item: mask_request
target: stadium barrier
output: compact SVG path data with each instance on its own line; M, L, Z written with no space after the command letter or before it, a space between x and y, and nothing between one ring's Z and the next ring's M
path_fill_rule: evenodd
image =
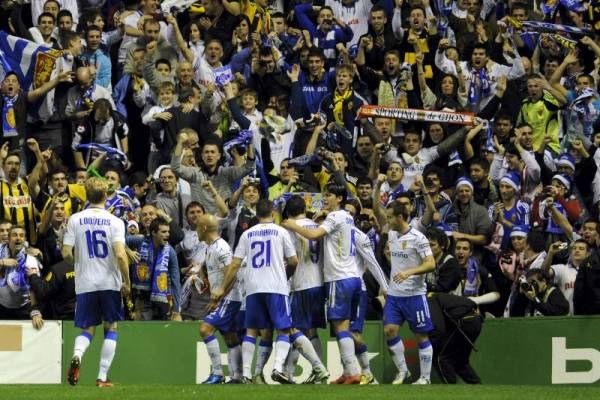
M522 319L488 319L476 344L477 350L472 357L472 362L484 384L562 384L566 383L591 384L600 382L600 317L555 318L547 317ZM130 384L190 384L202 382L209 374L209 360L204 343L199 338L198 323L148 322L125 322L120 324L117 350L110 374L112 381ZM75 336L79 333L71 321L66 323L48 321L41 332L34 331L29 322L0 321L0 383L58 383L65 378ZM380 383L391 382L396 371L385 343L382 325L378 322L366 322L364 336L369 349L372 371ZM91 383L95 381L99 360L99 352L102 341L102 331L100 328L83 360L81 381ZM336 340L329 337L329 331L323 329L320 333L325 361L333 379L340 375L342 370ZM414 335L404 326L400 333L404 340L409 367L418 372L418 352ZM310 365L301 358L296 373L296 381L301 381L310 375ZM226 348L222 342L222 361L226 368ZM264 370L271 371L273 356Z
M54 384L61 383L62 372L61 365L61 359L63 351L63 325L61 321L46 321L42 330L38 331L34 329L30 321L0 321L0 384Z

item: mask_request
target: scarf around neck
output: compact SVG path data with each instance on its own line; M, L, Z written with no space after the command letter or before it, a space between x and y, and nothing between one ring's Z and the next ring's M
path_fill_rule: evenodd
M14 97L3 96L2 123L2 127L3 137L14 137L18 135L16 124L16 115L14 107L17 100L18 100L19 94L16 94Z
M333 112L334 118L337 123L342 125L344 124L343 117L343 107L346 100L350 99L352 95L352 90L348 89L345 93L341 94L335 89L334 93L333 104L334 102Z
M471 79L469 88L468 99L469 103L473 105L478 103L484 98L490 95L491 91L491 83L488 76L488 72L485 66L478 71L473 68L471 72Z
M150 291L150 300L158 302L169 303L171 299L171 293L169 289L168 267L169 263L169 254L170 246L166 245L159 248L155 248L150 237L148 237L142 243L139 249L140 256L140 260L137 264L133 264L131 269L132 273L132 287L139 290Z
M479 265L477 260L473 257L469 257L466 268L466 276L465 285L462 293L466 296L476 296L478 292L478 288L479 284L478 280L479 270Z

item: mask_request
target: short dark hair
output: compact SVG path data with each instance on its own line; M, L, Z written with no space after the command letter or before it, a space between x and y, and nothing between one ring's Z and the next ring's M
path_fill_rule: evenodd
M56 19L55 19L54 15L48 12L43 12L38 16L37 21L38 26L41 23L41 19L44 17L48 17L52 19L53 23L56 23Z
M257 202L256 207L256 214L257 218L267 218L271 217L273 210L273 203L269 200L265 199L261 199Z
M535 230L533 230L527 234L526 243L530 248L533 252L540 253L545 250L546 240L544 234Z
M407 206L396 201L394 201L389 204L387 208L392 210L393 215L397 217L400 216L405 220L403 221L408 221L408 219L410 215L409 211L407 208Z
M322 50L317 47L313 46L314 47L310 47L309 52L307 58L313 57L317 57L321 59L321 61L325 62L326 58Z
M169 228L170 224L167 221L167 220L161 217L156 217L151 223L149 227L149 231L151 234L156 233L159 229L160 226L168 226Z
M575 240L572 243L572 244L579 243L585 244L586 246L587 251L589 252L590 248L590 246L588 242L587 242L582 238Z
M359 178L358 176L356 183L356 187L360 186L361 185L369 185L372 187L373 187L373 183L371 179L365 176L360 176Z
M370 14L374 13L375 12L382 12L380 11L386 12L386 9L380 4L375 4L370 10Z
M534 277L538 279L542 279L543 281L547 283L551 282L551 278L548 272L548 271L538 268L528 269L525 276L527 280L531 277Z
M71 31L62 31L60 35L60 39L61 45L63 48L67 48L71 43L72 42L76 40L79 41L80 37L79 33Z
M425 235L428 240L437 242L443 250L447 250L449 246L449 239L445 232L438 228L433 227L426 230Z
M346 187L338 184L334 182L331 182L327 184L325 188L325 192L330 193L336 196L337 197L342 197L342 201L340 205L342 206L346 204L347 196L348 192Z
M469 244L469 248L472 253L473 249L473 244L469 239L465 238L458 238L456 239L455 240L455 245L459 243L460 242L465 242Z
M200 202L196 201L192 201L186 206L185 211L186 216L187 214L192 207L200 207L204 213L206 212L204 207Z
M427 166L423 172L422 177L426 177L433 174L437 176L437 177L441 179L442 178L444 174L444 170L438 166L434 164L431 164Z
M88 25L85 29L85 36L88 37L86 36L90 33L88 32L95 31L102 32L102 29L96 25Z
M146 183L147 175L145 172L139 171L135 172L129 176L128 183L129 186L139 185L141 186L145 184Z
M478 157L471 159L469 166L470 165L478 165L483 169L488 172L490 168L490 164L488 160L484 158Z
M355 208L356 211L355 216L356 218L361 212L362 208L361 204L359 200L355 198L351 198L347 200L346 205L350 205Z
M276 18L284 18L285 20L285 15L281 12L278 11L271 14L271 19Z
M297 195L293 195L286 203L284 211L290 217L295 217L302 214L306 213L306 205L305 201L301 196Z
M155 65L155 68L158 67L159 64L164 64L168 65L168 66L170 70L172 69L171 64L169 60L164 58L160 58L158 59L157 59L154 65Z
M48 172L47 176L51 178L55 175L61 173L65 175L66 176L68 176L68 169L62 165L60 166L55 167Z
M73 18L71 11L67 9L61 9L57 14L57 20L59 20L61 18L66 16L71 18L72 20Z

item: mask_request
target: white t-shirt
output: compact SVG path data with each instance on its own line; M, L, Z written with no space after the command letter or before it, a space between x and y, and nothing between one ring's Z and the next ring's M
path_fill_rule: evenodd
M324 240L324 281L329 282L356 277L360 278L363 274L359 271L356 259L356 245L354 229L354 220L346 210L339 210L330 213L320 227L326 230L327 234Z
M429 242L425 236L414 228L410 228L405 234L401 235L396 231L390 231L388 236L391 258L391 266L389 294L404 297L422 295L426 293L426 284L425 275L414 275L400 283L394 282L393 277L400 272L419 266L425 257L432 255Z
M183 229L184 239L179 243L178 247L182 252L183 257L187 265L194 263L200 265L204 264L207 246L206 242L201 242L198 238L197 231L190 229Z
M229 244L224 239L220 238L206 246L205 264L207 272L209 284L211 288L217 288L222 286L224 275L224 269L231 263L233 255ZM232 301L242 302L242 297L237 278L235 284L225 298Z
M320 240L316 241L309 240L296 233L290 233L298 258L298 265L290 281L291 290L296 291L305 290L310 288L323 286L323 258L322 243ZM305 228L311 229L315 229L319 227L315 222L307 218L304 218L296 221L297 224Z
M75 288L76 294L107 290L120 291L122 284L122 278L113 249L113 243L121 243L125 246L125 226L123 221L103 209L95 208L90 208L72 215L69 219L66 231L64 235L63 244L74 247Z
M286 273L285 258L297 256L291 238L287 230L273 223L260 223L242 233L234 257L242 260L247 257L246 270L243 274L246 296L256 293L275 293L289 295L289 290Z
M569 302L569 315L573 315L574 311L573 307L573 303L574 287L578 269L571 265L563 264L559 264L555 265L550 266L554 272L554 279L556 286L560 289L564 296Z
M29 291L15 285L14 281L17 277L19 275L17 266L12 268L4 268L4 276L0 278L0 305L6 308L13 309L17 309L25 305L30 302ZM25 268L37 271L37 276L42 268L42 266L36 258L26 254L25 263ZM6 255L9 255L8 248L8 244L5 244Z
M332 8L334 16L342 21L349 26L353 33L353 39L347 43L347 47L357 44L360 37L368 32L370 11L373 5L374 1L368 0L357 0L350 6L345 6L341 0L326 0L324 4Z

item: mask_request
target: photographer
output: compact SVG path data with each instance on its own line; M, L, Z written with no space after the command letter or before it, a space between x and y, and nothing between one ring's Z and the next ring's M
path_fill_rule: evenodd
M538 315L551 316L556 316L567 315L569 312L569 303L561 291L551 284L551 279L547 271L539 269L530 269L526 275L521 277L519 285L519 294L516 298L512 314L510 315L519 316L534 316Z

